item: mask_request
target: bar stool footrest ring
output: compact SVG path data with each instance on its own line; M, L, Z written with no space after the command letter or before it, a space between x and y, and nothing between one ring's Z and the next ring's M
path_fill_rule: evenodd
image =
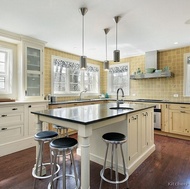
M103 180L109 183L114 184L119 184L123 183L127 181L129 177L127 171L125 174L125 178L123 180L119 181L113 181L108 179L104 177L103 173L103 168L100 172L100 175ZM106 167L104 170L105 171L107 169L111 169L111 167Z
M80 187L80 181L78 178L77 185L75 188L75 189L79 189ZM58 179L64 176L62 175L60 175L56 177L53 179L53 182ZM66 177L71 177L75 178L75 176L74 175L66 174ZM52 182L49 182L48 187L48 189L51 189L52 184L50 183Z
M46 176L40 176L36 175L36 168L33 168L32 173L33 177L37 178L38 179L44 179L52 177L51 176L51 174ZM57 164L56 163L57 168L56 172L53 174L57 174L59 172L60 168L61 167ZM51 165L51 163L42 163L42 166ZM39 165L39 167L40 167L40 166Z

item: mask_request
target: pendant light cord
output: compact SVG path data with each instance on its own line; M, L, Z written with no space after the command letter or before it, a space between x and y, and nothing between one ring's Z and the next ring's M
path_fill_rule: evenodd
M105 47L106 51L106 62L107 60L107 35L106 33L105 37L106 49Z
M84 57L84 15L82 15L82 54Z
M118 32L117 27L118 24L116 22L116 51L117 49L117 36Z

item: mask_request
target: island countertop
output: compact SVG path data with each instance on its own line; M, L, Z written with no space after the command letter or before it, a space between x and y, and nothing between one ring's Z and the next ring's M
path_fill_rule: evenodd
M112 118L126 114L154 107L154 105L134 104L127 104L129 103L120 104L120 107L124 107L133 108L131 109L109 109L112 107L117 107L116 103L107 103L103 104L100 104L86 105L74 107L68 107L55 109L51 109L37 112L33 112L31 113L48 117L52 117L61 120L83 124L85 124L85 125Z

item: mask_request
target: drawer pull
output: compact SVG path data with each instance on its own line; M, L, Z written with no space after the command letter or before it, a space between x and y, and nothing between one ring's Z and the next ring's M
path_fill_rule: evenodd
M1 130L7 130L7 128L1 128Z
M12 108L12 110L19 110L16 108Z
M181 106L180 108L187 108L182 106Z
M1 117L7 117L7 115L1 115Z

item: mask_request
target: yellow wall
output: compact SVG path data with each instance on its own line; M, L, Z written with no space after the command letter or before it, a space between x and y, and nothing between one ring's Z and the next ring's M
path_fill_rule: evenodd
M45 48L44 59L44 95L51 94L51 59L52 55L74 60L79 60L80 57L79 56L64 52L49 48ZM87 59L87 62L93 64L99 65L100 67L100 81L104 80L103 79L103 67L102 62L96 61L91 59ZM58 99L59 101L62 100L69 100L76 99L76 97L65 96ZM100 91L102 91L102 87L101 86Z
M164 51L158 52L158 69L162 69L167 65L174 74L174 77L170 78L161 78L141 80L130 80L130 96L126 96L125 99L149 98L169 100L176 101L186 101L190 102L190 97L183 97L183 57L184 53L190 53L190 46L182 48ZM70 59L79 60L79 56L63 52L48 48L45 48L45 60L44 64L45 72L45 94L49 94L51 91L51 69L50 71L51 63L51 55L59 56ZM128 62L130 66L130 70L131 74L135 72L139 67L145 73L145 59L144 54L140 56L132 57L122 59L120 63ZM89 59L88 60L89 63L100 65L101 72L100 73L101 88L100 91L102 93L107 93L107 72L103 70L103 66L102 62L97 61ZM74 97L65 97L60 100L66 100L71 99ZM174 94L178 94L180 96L177 98L173 97ZM111 65L116 63L110 62L110 66Z
M190 51L190 47L183 47L185 48L181 48L170 50L169 50L158 52L158 69L162 69L167 66L170 68L171 72L175 73L174 74L174 77L168 78L157 78L153 79L135 80L130 80L130 96L125 98L128 99L149 98L156 99L160 99L174 101L190 102L190 98L188 97L183 97L183 67L184 61L183 59L184 53L189 53ZM130 68L131 74L137 71L137 68L140 68L142 72L145 72L145 57L143 56L135 56L137 57L133 57L122 59L121 63L122 62L127 62L130 64ZM172 95L177 94L180 96L177 98ZM137 96L132 96L135 94Z

